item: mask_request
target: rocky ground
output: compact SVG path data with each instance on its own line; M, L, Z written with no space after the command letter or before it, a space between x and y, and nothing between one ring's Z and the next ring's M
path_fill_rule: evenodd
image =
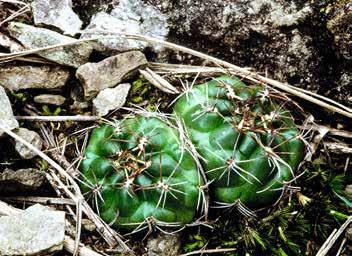
M204 249L208 254L247 255L315 255L336 227L344 233L329 244L330 252L348 256L351 251L351 228L342 225L351 220L351 169L352 65L352 3L348 0L277 1L271 0L163 0L78 0L28 0L24 1L0 0L0 217L0 255L44 255L50 253L67 256L80 247L80 255L117 255L129 246L138 255L193 255ZM312 154L301 172L302 176L297 185L300 189L286 198L282 204L265 212L259 222L244 220L233 212L215 212L210 214L212 230L206 227L192 227L176 235L167 235L155 232L143 239L145 234L120 238L119 234L99 219L88 204L82 204L83 218L75 207L81 196L75 177L81 154L80 150L91 128L102 120L113 120L126 112L122 107L135 107L170 112L169 105L182 89L182 83L196 78L199 82L220 72L234 72L233 67L185 52L178 48L153 43L149 40L136 40L116 36L116 32L141 35L175 43L245 68L253 79L259 75L274 79L282 85L290 84L295 91L308 95L311 91L315 100L330 104L327 108L295 93L291 96L305 112L296 116L300 125L307 119L315 132L311 137ZM193 67L180 65L191 65L204 68L197 77L195 73L181 73L180 69ZM248 74L237 70L242 78ZM82 244L74 244L78 236ZM211 68L211 72L205 72L204 67ZM176 64L166 66L158 63Z

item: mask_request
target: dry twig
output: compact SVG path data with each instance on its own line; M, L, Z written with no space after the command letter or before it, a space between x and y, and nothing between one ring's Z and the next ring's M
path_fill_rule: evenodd
M45 197L25 196L12 196L10 197L0 197L1 200L9 202L31 203L38 203L48 205L48 204L65 205L75 205L75 203L72 199L62 198Z
M68 121L83 122L92 122L99 121L101 118L97 116L89 116L78 115L74 116L15 116L16 119L20 121L36 121L41 122L39 121L46 122L64 122Z
M140 73L152 84L161 90L167 93L174 94L178 94L179 92L178 90L167 81L159 75L152 71L151 69L147 68L144 70L139 70Z
M187 253L179 255L180 256L187 256L194 255L213 254L217 254L229 252L233 252L236 251L236 248L225 248L223 249L206 249L195 251L194 251Z
M13 13L8 17L1 21L0 22L0 27L7 22L8 22L16 18L17 17L22 15L29 11L30 11L30 9L29 4L26 3L22 1L12 0L0 0L0 3L7 3L16 5L20 5L22 6L20 9Z
M350 224L352 221L352 216L349 216L349 217L345 222L340 228L339 230L334 230L322 246L318 252L316 256L323 256L327 255L327 254L331 248L340 236Z

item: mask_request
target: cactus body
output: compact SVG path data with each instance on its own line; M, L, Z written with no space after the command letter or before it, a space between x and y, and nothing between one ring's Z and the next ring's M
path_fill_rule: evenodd
M252 209L256 209L268 206L276 202L280 197L283 191L284 184L292 180L294 171L301 160L305 145L299 137L299 133L290 114L286 110L279 94L274 95L260 86L246 86L239 78L223 76L194 87L179 99L174 107L175 113L182 118L194 144L203 159L204 168L209 180L213 180L211 187L213 200L227 204L233 204L239 199L243 204Z
M123 120L117 127L105 125L95 129L92 133L81 167L83 180L82 190L95 202L102 218L108 223L113 223L115 227L119 227L126 230L147 226L147 220L153 220L155 225L179 227L192 221L196 211L199 192L199 187L202 183L195 163L192 157L185 149L180 140L178 132L167 123L156 117L137 116L133 118Z

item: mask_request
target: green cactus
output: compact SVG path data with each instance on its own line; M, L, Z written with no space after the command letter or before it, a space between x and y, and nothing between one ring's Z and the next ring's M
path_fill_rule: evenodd
M294 178L294 171L302 159L304 144L302 139L291 115L285 108L287 101L283 95L260 86L246 86L239 78L224 76L212 80L204 84L196 86L188 90L179 98L174 107L175 113L184 120L185 126L193 143L203 160L204 168L209 180L213 180L210 187L212 199L222 204L229 205L240 202L251 209L258 209L275 203L283 193L284 186Z
M158 227L180 227L192 221L197 210L201 194L200 188L203 183L192 155L187 150L180 133L165 119L138 115L132 118L127 118L115 125L103 125L93 131L80 168L82 173L82 189L85 194L92 199L101 217L107 222L127 231L138 230L148 227L148 224L153 224Z

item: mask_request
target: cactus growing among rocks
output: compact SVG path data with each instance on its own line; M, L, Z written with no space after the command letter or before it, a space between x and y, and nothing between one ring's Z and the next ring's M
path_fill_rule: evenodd
M116 227L129 231L133 230L137 231L152 226L159 228L166 227L181 227L192 221L200 203L202 193L200 188L203 182L194 159L187 149L181 133L165 118L153 116L137 115L112 125L102 125L93 131L81 165L82 177L82 188L89 198L92 198L102 218Z
M239 205L244 214L250 214L246 207L253 210L269 206L275 203L295 176L294 172L302 158L304 149L303 139L292 117L285 107L288 101L286 97L278 92L261 86L246 86L239 78L223 76L189 89L177 99L174 109L173 120L161 114L151 115L147 112L111 125L103 125L93 131L81 167L83 179L82 189L92 197L103 219L125 230L142 230L152 223L157 227L181 227L192 221L199 206L204 206L205 198L203 188L205 175L211 183L210 187L211 199L225 206ZM204 171L201 176L200 169Z
M202 158L205 171L212 183L210 188L213 199L223 205L233 205L239 202L251 209L258 209L275 203L281 196L285 188L295 176L294 172L303 157L304 144L299 131L292 117L285 107L289 100L282 94L261 86L247 86L239 78L223 76L189 89L179 98L174 107L175 113L182 118L190 137Z

